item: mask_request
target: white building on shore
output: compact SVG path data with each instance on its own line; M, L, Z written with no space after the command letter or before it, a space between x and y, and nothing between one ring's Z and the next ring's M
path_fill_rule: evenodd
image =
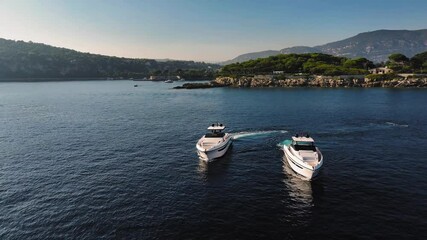
M392 73L393 71L393 70L387 67L387 66L385 67L381 67L370 69L369 70L370 73L373 74L385 74Z

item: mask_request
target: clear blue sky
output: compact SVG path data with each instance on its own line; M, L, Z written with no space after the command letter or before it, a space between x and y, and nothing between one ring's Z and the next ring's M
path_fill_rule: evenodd
M205 0L0 0L0 38L39 42L88 52L127 57L146 58L163 58L210 61L228 60L242 53L301 45L314 46L349 37L361 32L383 29L427 29L427 0L382 0L357 0L352 1L338 0L261 0L257 1L243 0Z

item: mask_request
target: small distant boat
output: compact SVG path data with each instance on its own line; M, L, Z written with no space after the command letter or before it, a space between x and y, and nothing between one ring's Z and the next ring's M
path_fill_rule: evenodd
M134 87L138 87L138 85L134 85Z
M174 81L169 79L163 82L167 83L173 83Z
M291 144L283 146L284 155L291 168L297 173L301 175L308 180L310 180L316 176L317 176L323 164L323 156L318 148L314 145L314 139L308 136L309 135L303 136L296 135L292 137Z
M229 133L224 133L225 126L219 123L215 123L208 127L209 133L205 134L196 144L198 155L201 159L208 162L221 157L226 153L232 143L232 138Z

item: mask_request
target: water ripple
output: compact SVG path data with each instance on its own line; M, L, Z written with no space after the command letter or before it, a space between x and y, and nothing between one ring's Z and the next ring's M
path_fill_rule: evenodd
M0 239L226 239L330 239L424 239L427 186L425 157L427 153L424 147L427 143L427 113L423 104L412 104L427 102L427 96L424 92L407 90L398 92L385 89L354 90L342 89L261 89L211 89L184 91L171 90L168 84L142 82L136 90L130 81L87 82L28 84L9 83L7 92L0 88L2 99L0 117ZM309 182L301 179L283 161L283 152L279 149L291 135L298 132L309 132L316 140L325 158L323 170L317 179ZM207 164L197 158L195 144L212 120L224 122L234 136L233 146L223 159ZM402 101L393 101L396 93Z

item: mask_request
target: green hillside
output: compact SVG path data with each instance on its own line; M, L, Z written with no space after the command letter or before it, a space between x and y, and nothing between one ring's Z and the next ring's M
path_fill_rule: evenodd
M276 71L282 71L286 74L297 74L320 75L330 76L345 75L364 75L369 73L368 69L378 66L382 67L386 66L394 71L394 73L427 73L427 52L423 52L409 58L402 54L398 53L389 54L387 61L383 64L374 65L372 62L365 58L352 58L338 57L326 54L320 53L290 54L281 54L264 58L259 58L255 60L251 60L240 63L235 63L224 66L218 74L222 76L262 75L269 75Z
M37 78L106 78L108 77L117 78L121 77L126 78L142 78L151 75L179 75L187 79L213 78L214 70L218 68L218 65L191 61L164 61L160 62L152 59L137 59L113 57L101 55L80 52L68 49L49 46L44 44L29 42L8 40L0 38L0 80L16 79Z
M285 73L300 73L322 75L328 75L330 76L348 74L354 75L359 74L368 74L367 68L374 67L373 63L365 58L360 58L350 59L342 57L338 57L326 54L318 53L310 53L308 54L284 54L273 56L266 58L261 58L240 63L235 63L224 66L219 74L223 75L270 74L274 71L282 71Z

